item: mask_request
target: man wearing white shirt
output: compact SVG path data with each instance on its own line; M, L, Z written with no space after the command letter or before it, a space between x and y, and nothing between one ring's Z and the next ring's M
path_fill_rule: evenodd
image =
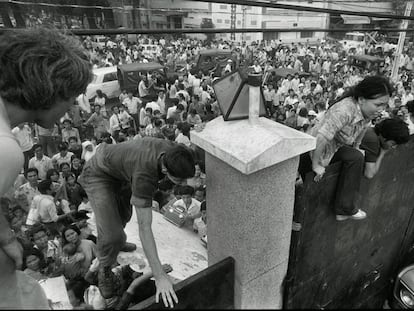
M33 157L33 153L32 148L34 144L33 142L32 131L27 122L20 124L11 131L18 141L21 149L22 149L24 156L24 172L26 172L28 168L28 164L31 157Z
M35 156L29 160L29 168L36 168L38 171L38 177L43 180L46 179L46 175L48 170L54 168L51 159L43 154L43 149L41 144L34 144L33 149Z
M190 100L190 96L188 92L186 91L183 83L179 83L178 85L178 89L179 89L177 93L176 92L177 99L179 94L183 94L184 98L187 104Z
M290 105L293 106L295 102L296 101L298 100L294 98L294 96L295 94L293 89L289 89L288 94L289 92L289 96L287 96L284 102L284 106Z
M113 113L109 119L109 130L111 134L111 135L116 141L118 138L119 132L122 128L121 120L119 118L119 107L117 106L113 106L111 109Z
M160 111L162 115L166 114L166 108L165 110L166 105L165 100L165 92L161 90L161 91L158 92L158 96L157 103L160 109Z
M298 93L299 89L300 80L299 75L299 73L295 73L295 75L293 79L292 78L291 86L292 86L291 88L295 91L293 92Z
M22 208L27 212L29 212L30 206L34 197L40 193L37 188L39 180L38 179L38 170L35 168L31 168L24 174L28 182L20 186L14 193L14 197Z
M128 112L135 121L137 128L139 125L139 117L138 113L142 102L139 98L133 96L132 91L129 91L128 93L128 97L124 99L123 103L122 103L128 110Z
M147 76L146 75L142 75L142 78L138 85L138 92L139 96L141 99L144 98L149 95L149 90L147 86L148 80Z
M289 89L293 89L293 85L292 78L293 78L291 74L287 74L286 78L282 81L281 88L282 89L281 92L285 94L287 94L289 90Z
M414 100L414 97L412 93L411 92L411 88L409 87L405 87L405 94L404 92L401 98L401 105L405 106L406 105L408 101Z
M156 109L157 110L161 112L161 109L157 102L153 101L149 102L148 102L145 107L145 109L150 108L152 108L153 113Z
M269 116L271 117L273 114L273 100L276 95L275 91L273 87L273 84L267 84L269 85L265 85L263 92L264 97L265 101L265 106Z

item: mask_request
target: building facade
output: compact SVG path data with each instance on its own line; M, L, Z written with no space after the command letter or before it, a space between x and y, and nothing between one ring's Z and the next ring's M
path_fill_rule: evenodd
M327 32L295 31L295 28L319 28L340 27L351 30L355 27L378 25L388 22L381 19L365 17L351 16L343 14L331 14L312 12L245 6L237 5L232 14L231 4L208 3L185 0L143 0L139 1L127 0L114 0L119 5L124 4L123 17L121 18L123 26L129 28L158 29L200 28L206 20L210 26L212 22L214 28L231 28L233 18L235 28L284 29L291 29L291 32L271 32L235 33L235 40L248 42L264 40L279 40L285 43L298 42L315 42L326 37ZM277 3L302 6L307 6L349 11L388 13L393 13L393 4L388 1L381 2L368 0L359 2L343 0L338 0L334 2L330 1L307 2L301 1L277 1ZM230 41L231 33L218 33L215 37ZM189 36L203 38L203 34L195 34ZM114 15L119 16L115 11Z

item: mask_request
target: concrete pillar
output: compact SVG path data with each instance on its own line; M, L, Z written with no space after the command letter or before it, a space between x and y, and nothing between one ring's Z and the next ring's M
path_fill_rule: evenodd
M287 270L291 232L294 198L294 187L300 154L315 148L315 138L265 118L259 118L252 123L248 120L224 121L221 116L207 123L204 131L191 133L191 141L206 151L207 199L207 216L208 260L210 266L228 256L235 258L235 308L240 309L273 309L282 307L282 297L281 286Z

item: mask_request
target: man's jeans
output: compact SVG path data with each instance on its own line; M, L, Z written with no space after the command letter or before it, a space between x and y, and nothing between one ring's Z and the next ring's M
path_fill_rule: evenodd
M335 214L340 215L352 215L357 213L358 209L356 206L356 202L363 174L364 164L364 158L361 152L354 148L349 146L344 146L339 148L332 159L330 163L331 164L338 162L342 162L341 168L337 182L335 198L334 204ZM299 166L299 172L303 180L308 172L312 171L312 164L309 153L301 154Z
M82 173L79 177L79 182L83 187L87 194L95 215L98 235L97 244L97 248L98 258L102 266L110 266L116 262L117 255L124 245L126 241L126 236L123 229L132 216L132 208L130 204L131 191L130 184L112 177L108 168L105 164L104 154L105 144L100 146L99 150L93 158L88 161Z

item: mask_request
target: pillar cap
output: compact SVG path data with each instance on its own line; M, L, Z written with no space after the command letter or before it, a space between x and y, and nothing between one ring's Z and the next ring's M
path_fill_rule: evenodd
M235 121L224 121L223 117L221 115L208 123L202 132L191 131L191 141L202 149L243 173L248 175L314 149L316 145L316 141L314 137L263 117L259 118L258 123L251 124L248 119Z

